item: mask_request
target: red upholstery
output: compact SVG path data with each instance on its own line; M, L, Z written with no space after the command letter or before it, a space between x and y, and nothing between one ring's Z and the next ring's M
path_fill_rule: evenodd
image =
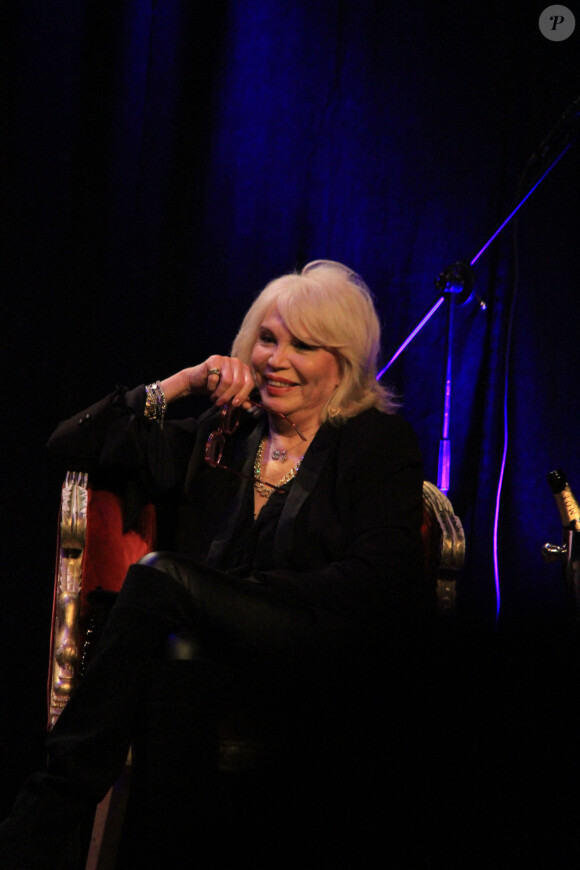
M120 497L108 491L89 488L89 499L86 547L83 561L82 614L86 612L86 596L99 586L107 591L118 592L122 586L128 567L155 548L156 524L154 505L150 504L144 508L136 528L123 533L122 506Z

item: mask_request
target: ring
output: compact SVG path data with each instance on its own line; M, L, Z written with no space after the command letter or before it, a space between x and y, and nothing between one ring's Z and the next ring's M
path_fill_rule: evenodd
M208 372L208 376L212 375L216 375L220 376L221 374L221 369L219 368L211 368Z

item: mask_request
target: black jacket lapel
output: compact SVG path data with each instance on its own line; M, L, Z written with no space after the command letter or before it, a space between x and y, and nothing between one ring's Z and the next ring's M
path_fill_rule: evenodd
M277 567L284 568L290 564L290 552L292 544L292 531L295 519L306 499L315 487L330 450L338 436L338 430L327 424L320 428L307 452L294 481L278 522L273 551L273 560Z

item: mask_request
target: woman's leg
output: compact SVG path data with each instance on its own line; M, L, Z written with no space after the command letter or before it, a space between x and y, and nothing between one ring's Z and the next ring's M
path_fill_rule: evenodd
M11 814L0 830L0 865L15 870L33 865L35 869L76 867L66 855L69 841L120 774L131 741L140 699L148 682L151 664L172 631L186 626L198 633L211 656L278 677L286 684L308 667L315 673L323 649L331 649L340 631L333 621L255 582L236 579L173 554L151 554L129 571L84 679L47 738L48 761L46 771L27 780ZM27 849L27 857L18 858ZM35 864L30 865L32 851Z
M138 704L148 680L153 659L159 655L170 632L182 626L195 627L196 615L191 599L182 588L150 568L137 564L130 568L123 586L112 609L92 659L78 688L47 738L48 773L68 781L79 796L98 802L116 779L124 764L131 741Z
M151 568L137 565L130 569L86 674L47 738L47 766L45 771L31 777L24 783L10 815L0 827L0 867L12 870L76 870L81 854L81 835L97 803L116 780L124 764L131 740L139 700L148 680L152 660L162 649L168 634L177 627L195 624L195 612L191 598L181 587Z
M355 626L329 612L316 609L254 580L235 577L174 553L154 552L144 557L139 564L157 570L189 593L195 612L195 628L210 659L257 667L264 672L299 679L317 675L328 678L328 668L335 669L342 652L353 651L350 642L356 634Z

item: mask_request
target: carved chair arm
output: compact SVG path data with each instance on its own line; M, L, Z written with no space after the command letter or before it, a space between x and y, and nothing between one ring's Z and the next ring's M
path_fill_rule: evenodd
M436 486L428 481L423 482L423 526L422 530L427 574L433 577L436 583L437 607L440 613L448 615L453 611L456 601L456 581L458 572L462 569L465 561L466 546L465 535L460 519L455 514L451 502Z

